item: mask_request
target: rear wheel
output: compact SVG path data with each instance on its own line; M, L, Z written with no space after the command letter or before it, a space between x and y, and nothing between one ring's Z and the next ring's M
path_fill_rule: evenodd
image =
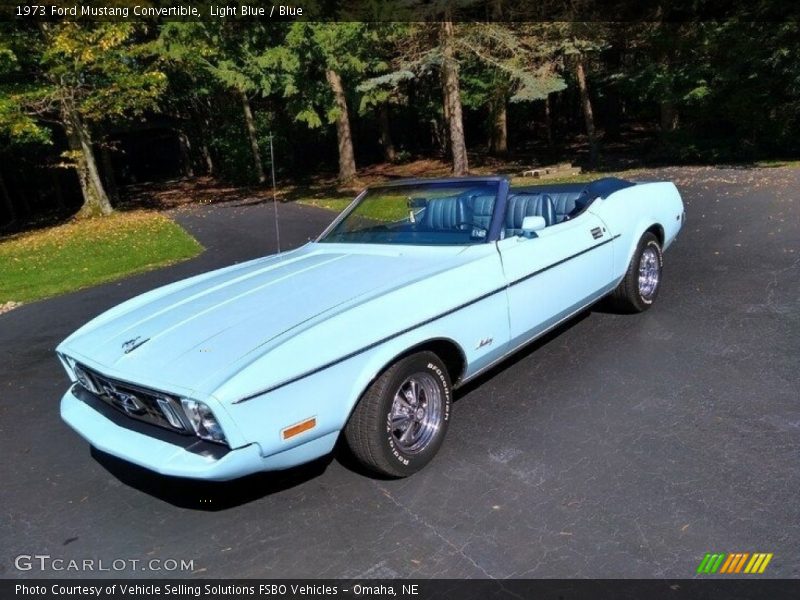
M354 456L370 470L383 475L403 477L413 474L432 460L443 442L449 422L452 394L450 379L445 366L437 356L430 352L421 352L401 359L386 370L372 383L361 398L345 428L345 439Z
M651 307L657 296L660 287L663 262L661 247L657 237L648 231L642 236L624 277L618 286L612 293L610 298L615 308L624 312L642 312Z

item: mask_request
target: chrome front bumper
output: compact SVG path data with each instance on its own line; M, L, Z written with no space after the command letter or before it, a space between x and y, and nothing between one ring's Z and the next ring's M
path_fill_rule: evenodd
M64 421L95 447L104 452L164 475L210 480L229 480L265 469L265 461L257 444L251 444L235 449L200 441L195 436L181 436L184 440L165 441L164 435L178 436L166 431L159 437L159 428L146 424L142 426L152 429L152 435L116 423L111 415L105 415L80 398L80 388L73 386L61 399L61 415Z

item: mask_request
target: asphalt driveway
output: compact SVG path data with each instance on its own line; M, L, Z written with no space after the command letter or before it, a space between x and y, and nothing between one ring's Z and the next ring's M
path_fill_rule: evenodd
M773 552L769 576L800 577L800 200L800 170L687 168L648 173L649 178L675 179L687 204L688 224L666 257L664 286L654 310L632 317L589 311L459 393L447 441L434 463L406 481L384 481L365 477L344 459L330 459L284 473L258 475L227 484L205 484L159 477L97 453L59 420L58 401L68 382L52 351L59 341L98 312L158 285L275 250L272 205L242 203L199 207L175 215L208 249L193 261L20 308L0 316L0 577L107 575L103 573L17 571L12 560L19 554L48 554L57 559L192 559L193 571L178 573L124 571L127 576L191 575L226 577L691 577L705 552ZM281 205L281 238L285 247L299 245L326 226L332 215L319 209Z

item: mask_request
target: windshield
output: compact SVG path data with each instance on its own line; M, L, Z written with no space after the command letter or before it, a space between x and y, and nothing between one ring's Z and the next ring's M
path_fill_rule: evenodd
M449 182L428 182L369 189L350 212L320 240L320 242L389 244L445 245L462 245L482 243L486 241L499 186L498 181Z

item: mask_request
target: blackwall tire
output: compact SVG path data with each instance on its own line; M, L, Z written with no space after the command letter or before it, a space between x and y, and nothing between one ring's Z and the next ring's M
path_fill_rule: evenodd
M345 428L345 439L354 456L371 471L384 476L405 477L417 472L431 461L441 447L449 424L452 400L452 388L447 370L442 362L434 353L425 351L402 358L383 372L366 390L353 412Z
M620 312L635 313L642 312L650 308L656 300L661 285L663 262L663 254L658 238L648 231L641 238L624 277L615 290L611 293L610 298L613 307Z

